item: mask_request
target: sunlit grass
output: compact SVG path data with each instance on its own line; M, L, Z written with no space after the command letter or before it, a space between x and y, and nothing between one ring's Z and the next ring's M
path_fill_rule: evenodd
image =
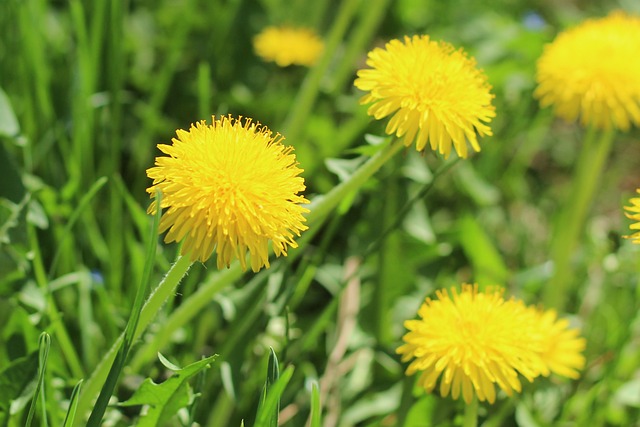
M401 1L169 1L153 2L10 0L0 2L0 374L0 425L88 425L124 425L165 421L159 425L245 426L262 425L312 426L527 425L630 426L640 418L638 328L640 249L624 236L634 232L623 212L638 187L638 128L618 135L601 160L598 180L576 162L600 140L573 122L559 121L534 98L536 64L545 46L563 29L609 12L592 1L583 11L525 1L484 3ZM233 255L218 268L215 254L203 264L181 256L179 243L165 244L153 230L159 219L147 214L151 181L145 173L160 154L157 144L170 144L177 131L212 116L250 117L285 137L283 144L291 146L305 183L305 229L283 257L272 256L260 272L244 271ZM403 322L414 319L425 298L462 283L505 287L504 295L542 309L555 307L586 340L586 364L578 379L538 378L511 398L498 390L494 403L457 401L420 387L396 352L406 331ZM461 48L473 57L491 85L496 114L481 142L482 150L463 159L403 148L402 142L385 134L386 123L372 119L358 101L366 94L353 86L357 71L366 68L367 53L391 40L424 34ZM323 39L324 49L312 64L281 67L265 61L254 52L253 39L265 28L278 25L310 28ZM568 207L581 185L594 189L575 215ZM567 283L550 289L559 276ZM558 233L565 223L572 229Z

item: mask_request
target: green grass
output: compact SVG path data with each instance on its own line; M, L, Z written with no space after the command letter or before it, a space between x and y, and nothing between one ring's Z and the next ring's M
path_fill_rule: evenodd
M594 183L576 165L589 134L577 125L558 121L533 98L535 65L544 45L565 27L607 12L598 2L581 2L581 10L549 2L542 10L532 1L469 2L359 0L93 1L3 0L0 5L0 426L85 426L122 341L132 345L119 356L122 369L105 395L104 426L150 425L166 417L166 425L239 426L269 425L304 426L452 426L464 423L464 404L418 390L395 353L404 332L403 321L413 317L422 300L436 290L465 282L505 285L508 295L561 310L587 339L587 365L579 380L544 379L525 386L522 394L478 407L479 423L488 426L640 426L640 316L640 250L621 236L630 232L622 208L638 186L638 130L616 134L610 152L601 155L602 173ZM166 245L151 232L155 219L145 211L149 203L147 170L160 153L156 148L196 121L228 113L251 117L286 137L286 144L294 145L312 203L306 231L286 258L272 259L272 268L256 273L242 272L238 265L218 272L213 258L204 265L179 260L172 275L165 276L177 258L177 244ZM492 125L494 136L481 139L482 151L469 159L453 162L385 145L384 127L367 116L352 81L370 49L398 36L425 33L464 48L479 61L493 87L497 116ZM251 38L268 24L293 23L315 27L327 43L327 51L315 67L281 69L261 61L252 51ZM147 417L139 417L145 389L162 390L163 400ZM525 27L524 16L531 10L541 14L547 24L538 30ZM147 281L151 288L166 284L142 309ZM592 199L573 195L580 184L594 186ZM565 263L560 286L551 271L551 262ZM568 259L557 261L563 246L574 247ZM582 213L567 209L579 197ZM138 329L129 317L139 312Z

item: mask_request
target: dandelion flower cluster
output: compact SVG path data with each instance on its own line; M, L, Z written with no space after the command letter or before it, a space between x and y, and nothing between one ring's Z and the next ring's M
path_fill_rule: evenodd
M371 104L368 108L368 114L376 119L392 116L386 127L386 133L403 139L407 148L415 142L417 151L423 151L428 143L432 149L448 157L453 146L460 157L466 158L468 151L467 140L474 151L481 151L476 133L480 136L493 135L488 123L495 117L495 109L492 103L493 96L485 74L476 67L476 62L463 51L447 43L434 41L424 35L404 38L404 42L395 39L387 43L384 49L376 48L368 54L367 65L372 68L358 71L354 84L358 88L369 93L360 100L361 104Z
M470 403L475 393L480 401L494 402L496 397L495 384L508 395L521 391L520 375L531 381L540 376L548 376L551 372L572 378L578 378L578 370L584 367L585 359L582 353L586 345L585 340L578 336L578 330L568 329L568 321L557 320L555 312L540 310L515 299L505 300L500 289L489 289L483 293L479 291L477 285L463 285L460 293L453 287L450 294L445 290L438 291L436 300L427 299L418 312L420 319L405 321L405 327L410 331L403 336L405 343L397 349L404 362L412 360L405 372L409 375L420 372L419 383L427 392L432 391L440 377L440 392L442 396L462 397L466 403Z
M254 38L254 48L256 53L264 60L270 62L274 62L281 67L286 67L292 65L297 65L310 66L314 65L324 50L324 43L316 33L310 29L306 28L281 27L271 26L266 28Z
M631 198L630 200L631 206L625 206L624 209L626 210L625 215L630 219L636 222L630 225L630 229L634 232L632 234L624 237L631 239L633 243L640 244L640 198ZM640 193L640 189L638 189L636 193Z
M300 205L308 202L300 193L305 190L304 180L300 175L293 149L282 144L283 137L278 134L274 137L269 129L251 120L224 116L219 119L213 118L213 125L201 121L191 126L190 131L179 130L171 145L159 144L158 148L168 156L156 157L155 166L147 170L147 174L154 182L146 191L154 198L157 189L162 192L161 207L166 208L159 225L160 234L169 229L164 242L184 241L181 251L183 255L190 254L191 259L204 262L216 251L218 267L229 266L232 260L239 259L242 268L246 270L246 254L248 250L252 270L257 272L264 266L269 267L268 246L270 240L277 256L286 255L288 246L297 247L294 237L307 228L303 214L309 211ZM155 199L148 208L149 213L156 213L157 205Z
M602 129L616 128L625 131L632 125L640 126L640 18L617 11L604 18L588 20L574 28L560 33L552 43L546 46L537 64L537 78L538 86L535 93L542 107L552 106L558 116L571 122L579 117L582 124Z

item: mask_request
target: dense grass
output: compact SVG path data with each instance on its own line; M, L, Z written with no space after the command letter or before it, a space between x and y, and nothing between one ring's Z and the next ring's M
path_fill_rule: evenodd
M415 390L395 352L404 332L403 323L434 290L462 283L497 284L528 303L560 308L587 338L587 367L578 381L542 380L526 386L522 394L480 407L479 419L489 425L640 426L640 333L639 250L621 236L629 233L622 207L640 184L638 130L617 134L586 216L560 293L550 292L552 236L574 219L560 216L580 175L573 170L588 134L576 124L558 121L533 98L535 61L557 32L590 16L601 16L617 5L640 13L636 4L546 3L544 10L527 1L467 2L356 0L307 2L303 0L154 1L4 0L0 4L0 338L0 423L21 426L33 415L33 425L63 425L74 386L84 378L75 425L83 425L103 382L89 379L125 330L145 269L149 240L157 253L151 260L151 287L160 282L176 258L177 248L150 234L154 218L146 213L149 181L145 172L159 152L155 147L196 121L227 113L251 117L283 135L294 146L312 201L351 176L377 148L385 128L367 116L352 82L369 49L392 38L424 33L465 48L487 73L495 94L494 136L481 141L482 151L468 160L453 162L408 148L387 160L378 172L328 211L314 214L300 247L259 273L215 269L215 260L194 264L164 307L144 310L140 322L147 327L133 343L111 403L127 401L148 377L159 383L180 367L195 396L168 425L249 426L273 413L276 401L260 401L266 378L274 391L281 387L280 423L302 427L313 412L314 425L460 426L464 403ZM267 24L292 23L314 27L324 36L328 52L314 68L278 68L255 57L250 39ZM108 425L134 425L141 405L108 407ZM35 384L43 384L36 405L30 406ZM215 355L206 371L200 359ZM531 22L534 11L544 22Z

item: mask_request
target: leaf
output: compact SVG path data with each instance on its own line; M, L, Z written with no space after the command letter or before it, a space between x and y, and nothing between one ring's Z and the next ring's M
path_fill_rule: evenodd
M337 175L340 181L341 182L348 181L353 174L363 163L366 159L363 156L352 159L348 159L330 158L325 160L325 162L327 169Z
M310 427L322 427L322 420L321 416L322 412L322 408L320 399L320 395L317 381L313 381L312 383L310 421Z
M277 419L281 395L291 378L294 370L293 366L288 366L276 382L270 387L263 404L260 408L256 417L255 427L272 427L277 426ZM275 418L276 424L273 424Z
M171 377L162 383L158 384L154 383L150 378L147 378L129 400L118 405L123 406L149 405L149 409L146 414L140 418L137 424L138 427L145 427L161 425L177 413L179 409L187 406L190 398L188 385L187 381L201 371L206 368L216 359L217 354L203 359L177 370ZM159 355L161 361L166 359Z
M16 136L20 133L20 129L19 124L17 120L9 99L4 91L0 88L0 136L7 136L12 137Z
M279 403L280 405L279 397L274 401L275 407L268 407L267 409L266 403L270 395L270 390L280 377L278 359L274 349L270 347L270 353L268 361L267 376L260 398L256 419L256 425L263 425L273 427L278 427ZM258 424L259 419L264 424Z
M80 391L82 387L83 380L80 380L73 389L72 394L70 398L69 407L66 414L64 422L63 427L69 427L73 426L73 425L77 411L78 402L78 398Z
M44 377L48 360L48 356L51 344L51 339L49 334L45 332L42 332L39 339L39 353L38 376L38 381L31 400L31 404L25 426L30 427L35 414L38 398L42 391L42 407L44 413L46 406L45 397L43 387L44 389ZM43 419L46 419L46 414L44 414Z
M427 395L416 401L411 407L406 416L403 427L420 427L428 425L431 425L437 402L432 395Z
M0 186L0 198L5 198L17 204L26 197L26 190L21 177L21 172L17 166L13 158L12 153L6 150L3 145L0 145L0 170L2 170L2 186ZM0 123L3 121L0 117Z
M0 373L0 411L10 412L11 414L15 414L25 407L27 403L31 398L35 389L38 367L39 351L34 351L27 356L16 359Z
M466 255L469 259L474 269L475 281L481 285L488 284L504 284L508 277L508 270L500 253L487 233L473 216L466 214L458 221L460 242Z
M635 378L623 384L616 392L613 397L613 400L619 404L622 405L638 408L640 408L640 378Z

